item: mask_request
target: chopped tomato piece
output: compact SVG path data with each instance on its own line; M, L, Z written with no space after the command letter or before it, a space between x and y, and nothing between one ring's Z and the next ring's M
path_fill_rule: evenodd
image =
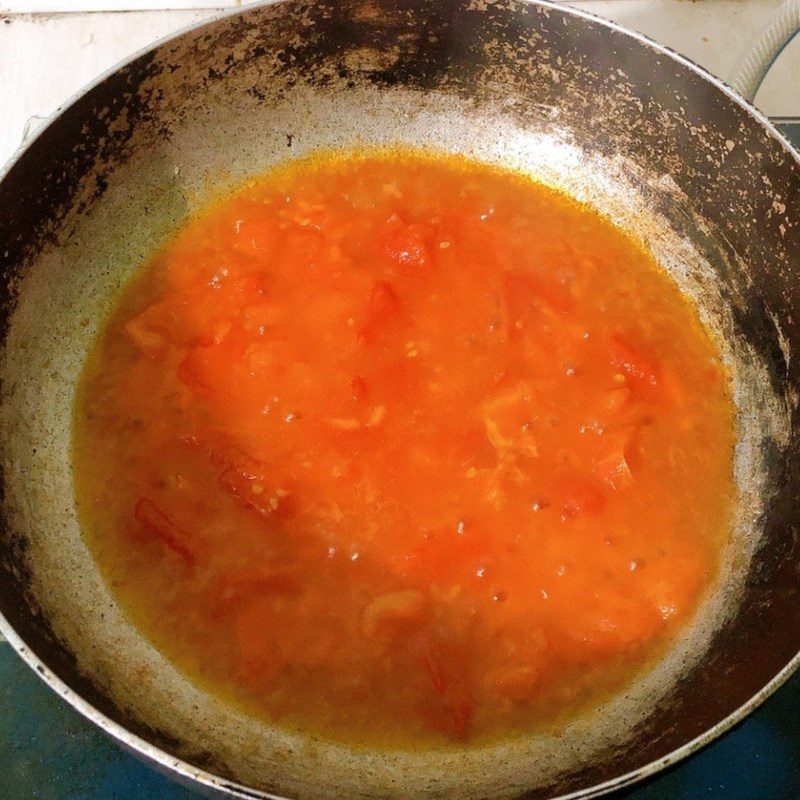
M319 273L326 263L325 254L325 240L321 233L311 228L301 228L291 231L287 238L285 245L284 255L295 268Z
M146 355L152 358L163 356L167 349L167 342L163 335L152 329L147 326L147 322L144 314L130 320L124 327L125 332L133 344L142 352Z
M359 340L363 342L373 341L385 324L399 312L399 301L391 283L382 280L375 283L370 292L367 305L367 312L364 322L357 332Z
M188 566L194 566L197 560L198 544L181 528L151 500L143 497L138 500L135 506L134 515L149 535L153 536L162 542L171 550L181 557Z
M604 446L599 455L594 459L592 471L598 478L611 488L617 490L629 487L634 481L628 451L636 430L632 427L628 427L616 433L605 433L603 437L604 441Z
M362 612L362 631L366 637L372 637L382 630L394 629L420 621L426 605L424 595L416 589L400 589L380 595L369 602Z
M368 391L366 382L361 376L357 375L351 378L350 387L350 392L352 399L358 402L366 400L368 396Z
M432 725L457 740L462 741L468 738L474 711L474 701L471 697L460 664L466 658L462 647L451 643L447 645L441 644L437 647L426 647L423 652L423 661L427 675L439 701L427 709L432 718Z
M660 371L655 361L643 353L636 350L616 336L611 343L611 364L631 379L635 385L642 387L656 387L659 383Z
M395 314L399 308L399 302L397 296L391 283L387 281L377 281L373 286L370 292L368 302L368 311L370 316L374 319L381 320L389 317Z
M627 488L633 483L634 479L622 448L612 451L605 456L596 461L593 471L596 475L613 489L617 490Z
M266 516L270 516L281 510L285 510L285 503L288 493L283 489L275 489L267 482L264 465L252 459L248 459L228 466L219 476L219 484L234 497L246 506Z
M465 741L469 736L474 709L474 704L466 700L460 700L447 705L450 716L452 733L455 739L459 741Z
M497 459L497 452L495 447L489 440L485 426L476 421L482 427L469 429L461 434L453 444L453 456L464 470L472 467L479 469L495 466Z
M486 435L493 446L499 450L517 447L533 457L539 454L530 424L534 413L534 393L531 386L522 381L512 382L504 381L483 405L483 421L486 428Z
M206 348L195 347L191 349L178 364L176 374L181 383L198 393L208 393L214 390L213 381L205 375L205 366Z
M425 538L414 548L396 561L396 571L401 575L425 579L437 583L446 583L457 578L466 578L479 567L482 558L488 556L490 550L488 542L474 531L462 534L458 532L457 524L451 530L439 530Z
M361 421L352 417L345 418L339 417L331 417L324 420L327 425L334 429L344 431L353 431L360 430L364 427Z
M230 387L235 384L241 396L243 379L250 379L261 370L275 369L284 357L280 348L282 343L272 340L265 342L260 340L247 344L240 331L225 330L224 326L216 332L224 336L219 342L206 345L197 344L189 349L177 368L176 373L179 380L197 394L226 399L235 399L237 395L230 395Z
M417 270L427 267L431 261L431 256L433 232L429 226L417 223L405 224L400 221L398 217L394 216L388 221L389 231L386 237L385 250L390 259L403 268Z
M631 398L631 390L626 387L621 387L605 393L601 399L601 406L602 410L610 414L617 414L628 406Z
M202 332L198 338L197 344L201 346L209 346L221 344L230 332L232 327L232 322L229 320L219 320L210 324L207 329Z
M426 648L423 653L423 662L432 685L437 694L444 695L447 689L447 680L440 660L436 658L430 648Z
M595 514L602 510L606 502L603 492L594 484L584 480L572 479L561 482L559 495L561 510L564 517L572 518L588 514Z
M253 460L238 447L223 436L208 433L188 433L178 437L179 441L202 452L212 464L224 466L238 465L244 468Z

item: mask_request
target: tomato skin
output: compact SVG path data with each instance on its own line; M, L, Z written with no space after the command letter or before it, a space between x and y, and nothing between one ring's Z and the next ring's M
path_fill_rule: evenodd
M451 647L437 653L433 646L426 646L422 656L425 670L436 696L428 710L432 725L454 740L460 742L466 741L469 737L474 711L474 701L470 696L465 677L458 673L464 668L458 664L463 655Z
M374 283L369 293L365 318L357 333L359 341L366 344L376 340L389 321L396 317L401 307L396 293L390 281L381 280Z
M612 339L610 347L611 358L610 359L612 366L626 374L636 386L642 389L653 389L659 386L660 380L660 370L656 362L644 353L635 349L618 337Z
M137 502L134 509L134 516L146 532L160 541L170 550L177 554L189 567L194 567L198 559L198 545L192 541L190 536L173 521L158 505L148 498L142 497Z
M204 350L194 348L189 351L179 363L176 370L176 374L180 382L188 388L198 393L210 393L214 391L213 383L204 377L203 362L203 358Z
M351 378L350 385L350 394L352 399L357 402L363 402L368 398L369 394L368 388L364 378L358 375L356 375Z
M242 459L238 463L228 464L218 477L219 485L233 497L246 507L255 511L264 516L269 517L286 511L286 501L288 494L287 490L274 488L266 475L267 470L263 464L251 459Z
M598 454L593 460L592 469L593 474L613 490L623 490L631 487L635 481L635 475L631 465L632 444L636 436L636 426L626 426L623 430L603 435L604 442Z
M143 353L149 357L155 359L162 357L167 352L168 344L163 335L157 331L150 329L147 324L146 315L142 314L126 323L124 330L131 342Z
M423 270L431 264L433 232L429 226L417 223L404 224L395 216L389 222L389 231L386 236L384 248L386 253L391 260L404 270L415 271Z
M595 515L602 511L607 502L602 490L596 482L584 479L570 478L562 481L558 491L560 509L564 519L570 519L586 515Z
M372 288L369 296L368 305L368 311L371 316L379 320L389 317L396 313L399 307L399 302L394 289L391 283L387 281L377 281Z
M595 462L594 473L614 490L629 488L635 481L623 449L617 449L611 451L605 456Z

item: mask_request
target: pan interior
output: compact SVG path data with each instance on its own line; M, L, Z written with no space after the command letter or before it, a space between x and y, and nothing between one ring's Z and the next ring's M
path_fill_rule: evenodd
M317 83L292 82L271 96L208 84L203 98L169 114L169 137L150 124L133 130L124 159L95 166L105 191L68 215L56 242L45 246L29 264L21 280L0 369L5 394L0 415L6 511L12 530L24 534L32 597L83 673L128 717L153 733L148 738L177 757L253 788L302 797L510 797L535 788L545 791L592 762L610 758L649 720L652 710L704 656L715 636L738 607L750 561L761 539L759 524L769 474L762 443L769 440L780 448L790 435L788 400L773 387L764 358L739 332L729 298L738 291L721 276L747 273L732 258L670 177L666 165L643 170L620 141L604 155L584 149L557 107L546 102L522 119L504 89L486 93L481 103L446 88L377 85L369 80L330 80ZM275 729L237 711L190 683L131 626L112 596L82 539L75 510L70 459L72 413L77 380L94 336L131 275L188 215L247 179L285 160L323 149L373 147L400 144L462 154L522 171L597 208L644 244L697 306L732 372L738 436L735 458L738 509L717 584L668 655L620 695L557 731L480 747L423 752L382 752L350 748ZM350 71L384 68L397 52L357 48L346 54Z

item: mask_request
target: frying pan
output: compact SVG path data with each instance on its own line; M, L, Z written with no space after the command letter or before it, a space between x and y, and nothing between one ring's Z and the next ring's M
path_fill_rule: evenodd
M286 0L236 11L162 42L111 72L56 116L8 167L0 183L1 351L0 455L2 502L0 606L2 630L24 660L73 706L143 758L214 795L245 797L589 797L626 785L679 759L733 725L785 680L797 664L800 647L800 448L798 418L800 323L800 166L796 155L762 116L724 85L674 53L604 21L548 3L508 0ZM263 724L229 707L189 681L130 625L104 583L77 529L70 466L71 413L76 380L93 336L136 266L191 212L250 175L318 148L373 146L397 142L458 152L521 169L592 204L643 242L697 305L732 371L737 415L737 513L717 584L667 655L623 693L562 728L492 745L414 752L357 750ZM743 73L752 92L760 77L754 61ZM696 456L697 479L702 481L702 453Z

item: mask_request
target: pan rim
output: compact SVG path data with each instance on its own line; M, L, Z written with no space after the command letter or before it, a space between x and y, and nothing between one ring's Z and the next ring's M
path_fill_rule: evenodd
M180 778L242 800L292 800L285 796L248 787L199 768L157 747L103 713L52 671L29 646L0 611L0 632L22 660L45 684L79 713L127 749L159 769ZM781 687L800 667L800 651L757 692L727 716L699 735L660 758L601 783L556 796L552 800L588 800L632 785L684 760L735 727ZM781 145L786 154L800 167L800 154L767 116L723 81L695 62L645 35L583 9L563 5L555 0L523 0L525 5L536 6L591 22L631 38L656 54L662 55L690 70L723 93ZM66 111L120 70L146 55L206 26L265 7L294 3L298 0L259 0L242 7L231 8L189 24L142 47L109 67L71 96L44 119L33 136L22 141L0 169L0 186L13 168L46 130L50 128Z

